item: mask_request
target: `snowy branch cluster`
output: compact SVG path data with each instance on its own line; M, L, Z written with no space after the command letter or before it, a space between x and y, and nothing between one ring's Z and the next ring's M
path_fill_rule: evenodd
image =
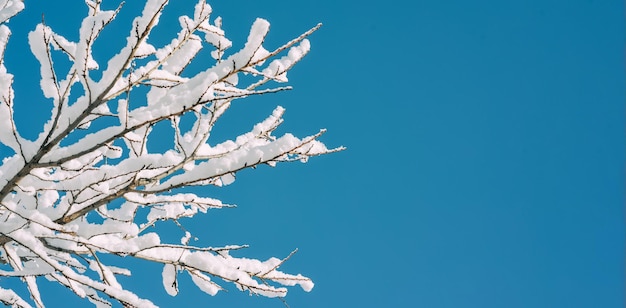
M141 15L134 19L125 46L102 67L92 55L92 48L99 35L121 10L101 10L101 0L86 0L88 14L80 25L78 42L70 41L44 23L38 24L28 37L32 52L40 64L41 88L46 99L52 101L52 114L35 141L22 137L14 120L13 76L5 68L4 54L10 34L7 21L25 7L19 0L0 0L0 142L13 152L5 157L0 165L0 263L0 283L7 279L21 279L29 291L30 299L22 297L12 290L0 287L0 302L17 307L45 306L37 285L43 278L59 283L99 307L109 307L113 301L132 307L154 307L153 303L125 289L115 277L130 274L130 270L104 261L124 259L102 257L110 255L141 259L163 264L162 280L168 294L177 295L177 275L186 274L204 292L213 295L223 289L219 283L231 282L241 290L268 297L284 297L288 286L300 285L307 292L314 284L304 276L284 273L278 270L285 259L271 258L265 261L233 257L229 252L246 246L194 247L188 243L192 235L187 232L180 243L164 243L150 227L158 221L173 220L228 206L219 200L181 192L180 188L195 185L227 185L233 182L237 171L263 164L273 165L284 161L306 161L308 157L329 153L341 149L328 149L317 139L324 131L301 139L289 134L276 137L271 134L282 123L283 108L279 107L267 118L236 139L212 145L208 140L215 123L236 99L290 89L286 87L267 87L271 83L287 81L286 72L310 50L307 38L319 25L276 49L268 50L262 46L270 24L261 18L253 22L245 47L230 53L231 41L225 37L220 17L210 20L211 7L202 0L196 4L193 17L181 16L178 36L165 46L152 46L147 39L157 23L168 0L147 0ZM169 122L173 128L171 149L157 153L149 151L147 145L153 126L160 122ZM183 71L203 47L212 48L213 67L188 77ZM60 72L51 59L59 54L67 57L72 64L68 71ZM138 104L130 93L141 87L149 89Z

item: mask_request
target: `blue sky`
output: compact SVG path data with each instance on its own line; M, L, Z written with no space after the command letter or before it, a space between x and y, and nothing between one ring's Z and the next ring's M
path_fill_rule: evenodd
M231 186L205 191L239 208L215 211L185 224L208 244L251 244L245 255L261 258L288 255L296 246L300 250L283 268L289 272L302 272L317 283L311 294L293 287L286 299L291 307L618 307L624 306L624 112L624 3L616 0L442 1L254 1L232 0L210 2L235 46L241 46L255 17L267 18L272 24L267 46L275 47L322 21L325 26L311 37L312 51L289 75L293 91L239 101L216 127L219 139L238 135L282 104L287 110L281 132L291 131L301 136L327 127L328 133L321 139L329 146L347 146L347 151L310 160L307 164L290 164L244 171ZM36 61L26 48L26 35L44 15L47 24L71 38L86 9L81 1L39 3L28 0L26 10L11 20L12 36L5 65L16 75L16 112L27 136L38 132L35 123L47 115L48 107L33 87L38 81ZM282 307L281 301L247 296L234 289L210 298L184 279L178 297L169 297L160 285L161 268L139 263L127 285L164 307L188 304L217 307ZM118 19L99 47L103 57L115 51L110 48L124 43L129 21L143 1L133 0L126 5ZM177 22L175 14L192 14L193 0L175 0L168 8L161 27L150 39L167 41ZM50 306L76 302L66 291L50 286L42 296L51 298Z

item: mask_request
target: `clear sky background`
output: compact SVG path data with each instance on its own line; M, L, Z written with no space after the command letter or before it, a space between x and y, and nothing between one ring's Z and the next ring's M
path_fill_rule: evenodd
M266 47L275 47L322 21L325 26L311 37L312 51L289 75L293 91L239 101L216 127L216 142L246 131L280 104L287 109L281 132L291 131L301 136L328 128L323 140L329 146L347 146L347 151L310 160L307 164L286 164L242 172L231 186L203 191L239 208L220 210L184 223L207 245L248 244L252 247L239 254L260 258L283 257L296 247L300 250L282 269L311 277L317 285L310 294L292 287L286 299L292 308L323 307L624 307L624 163L625 145L624 2L616 0L514 0L360 1L219 0L210 2L236 48L243 46L248 29L257 16L268 19L272 25ZM38 89L38 64L26 47L26 33L34 28L44 12L47 25L75 40L85 8L81 1L26 1L27 9L10 21L13 33L5 64L16 76L16 112L25 134L35 134L50 110ZM161 284L161 267L137 263L132 279L119 279L137 293L165 307L283 307L279 300L246 296L227 283L230 292L209 297L183 278L178 297L167 296ZM100 63L126 41L130 19L143 1L129 0L118 19L95 48L101 50ZM174 0L162 20L163 26L150 37L155 42L166 42L177 30L177 15L193 13L193 0ZM43 293L53 307L79 304L69 293L50 284ZM163 225L173 231L172 241L180 239L177 228ZM116 7L117 0L105 1L105 7ZM197 60L198 68L210 65Z

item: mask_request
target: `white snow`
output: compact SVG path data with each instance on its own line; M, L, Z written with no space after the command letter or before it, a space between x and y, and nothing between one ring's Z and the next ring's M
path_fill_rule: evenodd
M171 296L176 296L178 293L178 285L176 277L176 268L173 264L166 263L163 268L162 277L163 285L167 293Z
M210 280L210 277L207 276L197 271L188 271L189 275L191 276L192 280L197 287L201 290L206 293L212 296L216 295L219 290L221 290L221 288Z
M20 0L0 0L0 23L3 23L7 21L12 17L24 9L24 2Z

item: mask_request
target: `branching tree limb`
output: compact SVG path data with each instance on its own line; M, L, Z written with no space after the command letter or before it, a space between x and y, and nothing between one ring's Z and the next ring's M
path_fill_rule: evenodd
M44 96L52 101L52 114L36 140L23 139L15 122L13 110L13 76L5 68L4 53L11 32L6 22L25 7L22 1L0 0L0 142L13 151L0 166L0 261L6 265L0 274L5 279L21 279L30 293L30 303L12 290L0 288L0 302L17 307L43 307L44 301L39 293L38 276L55 281L98 306L108 306L110 298L125 306L150 307L155 305L126 289L116 280L116 275L130 275L130 271L107 263L101 256L106 254L136 258L163 264L163 285L170 295L178 294L178 273L186 272L201 290L212 295L223 289L221 282L230 282L241 290L268 297L285 297L288 286L299 285L308 292L314 285L305 276L283 273L277 269L288 259L271 258L265 261L233 257L228 253L248 246L200 247L189 245L190 233L186 231L181 244L163 243L157 233L146 231L157 221L171 221L180 226L178 219L229 206L219 200L179 191L182 187L196 185L224 186L233 182L238 171L264 164L273 166L278 162L305 161L310 157L338 151L343 148L329 149L318 140L325 130L302 139L289 134L278 137L271 135L281 123L284 109L278 106L270 116L236 139L216 144L209 142L213 126L237 99L289 90L291 87L266 87L271 83L287 82L286 74L309 50L308 36L320 27L320 24L276 49L268 50L262 45L270 27L267 21L258 18L252 26L247 41L241 50L229 53L232 44L221 28L221 18L210 21L211 7L202 0L196 4L193 17L181 16L179 35L168 44L157 48L149 43L149 35L158 23L168 0L147 0L141 15L134 19L124 47L102 68L92 55L93 44L123 8L110 11L100 9L101 0L85 0L89 10L80 27L78 42L72 42L42 22L28 36L30 48L40 64L41 86ZM147 147L153 126L161 122L169 122L173 128L170 150L151 153ZM212 48L213 66L191 76L182 73L203 47ZM64 54L73 65L65 72L60 72L52 61L54 53ZM131 92L146 85L150 89L141 104L130 104ZM107 123L103 129L90 129L91 123ZM246 83L239 82L241 73L249 76Z

